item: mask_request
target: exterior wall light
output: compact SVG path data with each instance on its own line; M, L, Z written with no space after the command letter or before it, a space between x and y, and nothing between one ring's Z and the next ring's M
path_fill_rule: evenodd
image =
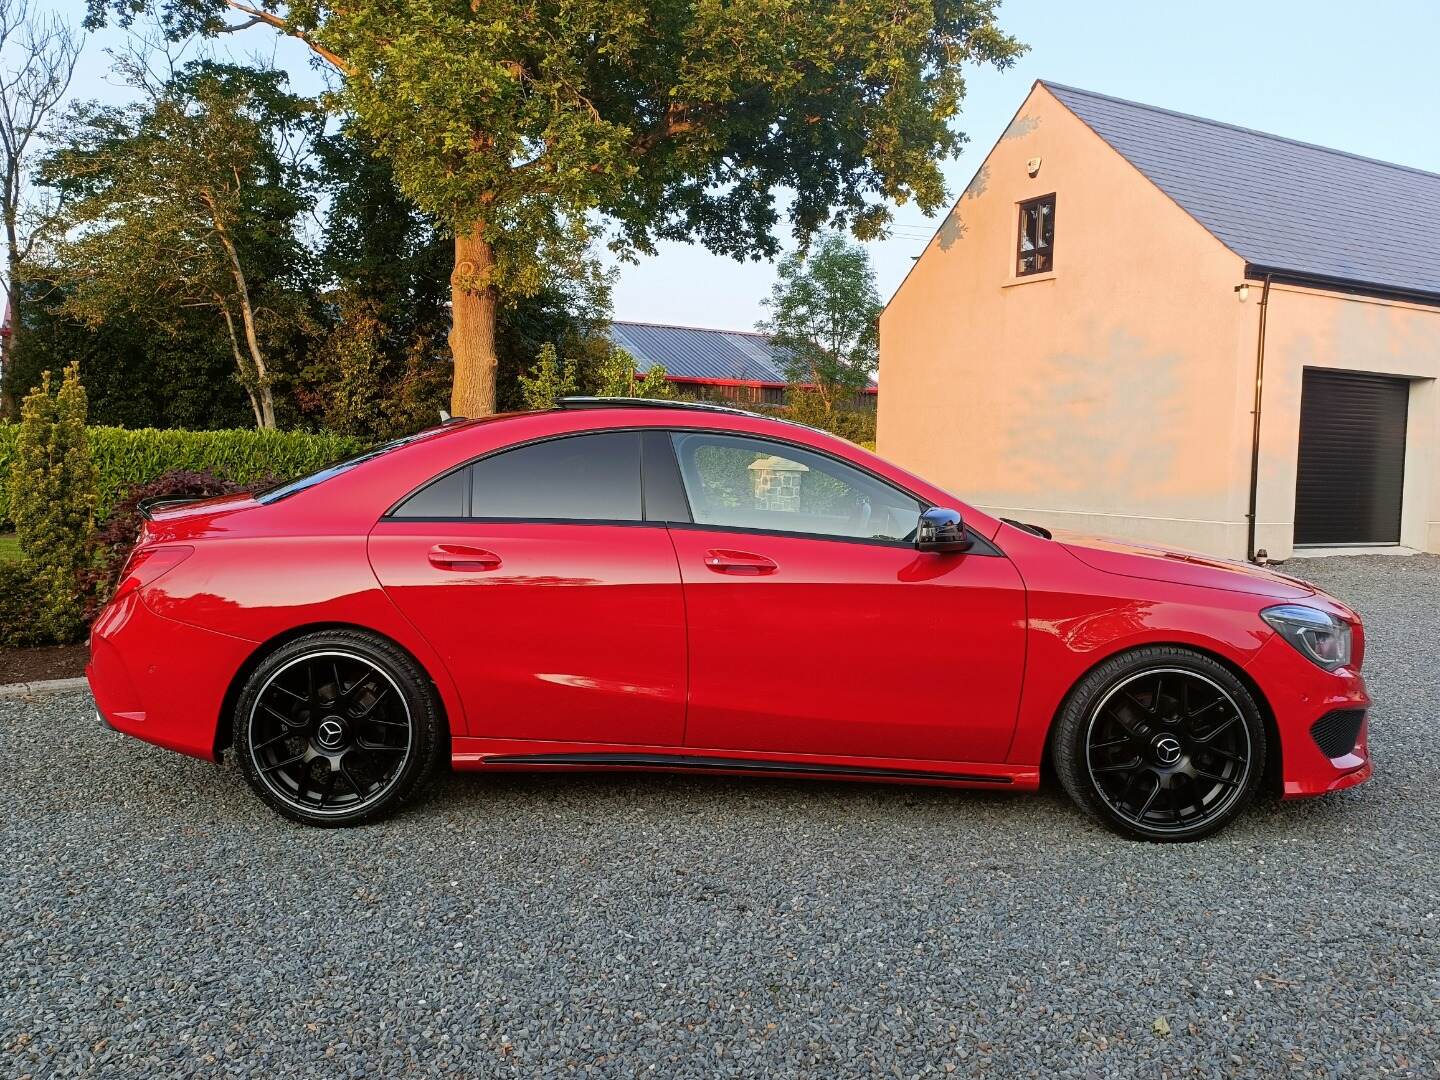
M1249 292L1249 283L1243 283L1233 288L1240 303L1244 303L1248 300Z

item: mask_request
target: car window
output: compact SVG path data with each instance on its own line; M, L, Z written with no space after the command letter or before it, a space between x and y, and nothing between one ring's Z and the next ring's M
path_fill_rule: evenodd
M469 480L469 469L457 469L433 481L410 497L392 512L391 516L403 518L460 518L466 515Z
M826 456L785 445L741 436L676 432L672 436L694 522L698 524L852 538L892 540L912 540L922 506L915 498L865 473Z
M443 430L443 428L429 428L418 432L377 446L289 482L258 492L255 497L259 503L271 503L318 485L359 465Z
M609 432L560 438L532 444L484 458L470 467L471 487L470 517L492 518L638 521L642 519L640 440L638 432Z

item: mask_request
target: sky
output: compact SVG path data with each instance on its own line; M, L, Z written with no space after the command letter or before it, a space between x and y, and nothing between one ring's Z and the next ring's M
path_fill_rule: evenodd
M967 69L967 93L957 125L970 139L960 156L943 164L950 191L959 194L1038 78L1046 79L1440 173L1440 94L1435 81L1434 41L1440 40L1440 3L1435 0L1379 0L1363 5L1335 0L1275 0L1261 4L1141 0L1005 0L999 11L999 23L1031 49L1009 70ZM766 314L762 303L774 284L774 265L713 256L698 245L663 243L655 256L621 266L613 303L615 318L727 329L749 329ZM882 298L889 298L949 207L928 220L912 205L897 209L895 236L868 245ZM230 51L272 59L294 72L296 89L313 90L321 85L302 47L258 27L231 38ZM74 91L79 96L107 98L121 93L107 78L105 49L119 46L120 35L106 30L91 40ZM50 7L77 22L83 14L82 2L59 0Z

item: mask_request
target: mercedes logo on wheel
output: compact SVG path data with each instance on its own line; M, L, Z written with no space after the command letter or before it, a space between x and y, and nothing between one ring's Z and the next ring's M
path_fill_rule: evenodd
M1154 744L1154 750L1158 761L1164 765L1172 765L1179 761L1182 754L1182 748L1179 740L1172 736L1166 735L1156 740Z
M319 726L316 733L316 740L323 747L330 750L337 749L344 740L344 729L340 722L332 717L323 721Z

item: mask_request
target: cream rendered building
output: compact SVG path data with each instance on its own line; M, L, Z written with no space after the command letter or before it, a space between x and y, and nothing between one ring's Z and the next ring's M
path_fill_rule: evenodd
M1241 559L1260 551L1279 561L1301 546L1440 550L1440 394L1440 176L1052 84L1037 83L886 309L882 321L878 451L992 513L1058 528L1110 534Z

